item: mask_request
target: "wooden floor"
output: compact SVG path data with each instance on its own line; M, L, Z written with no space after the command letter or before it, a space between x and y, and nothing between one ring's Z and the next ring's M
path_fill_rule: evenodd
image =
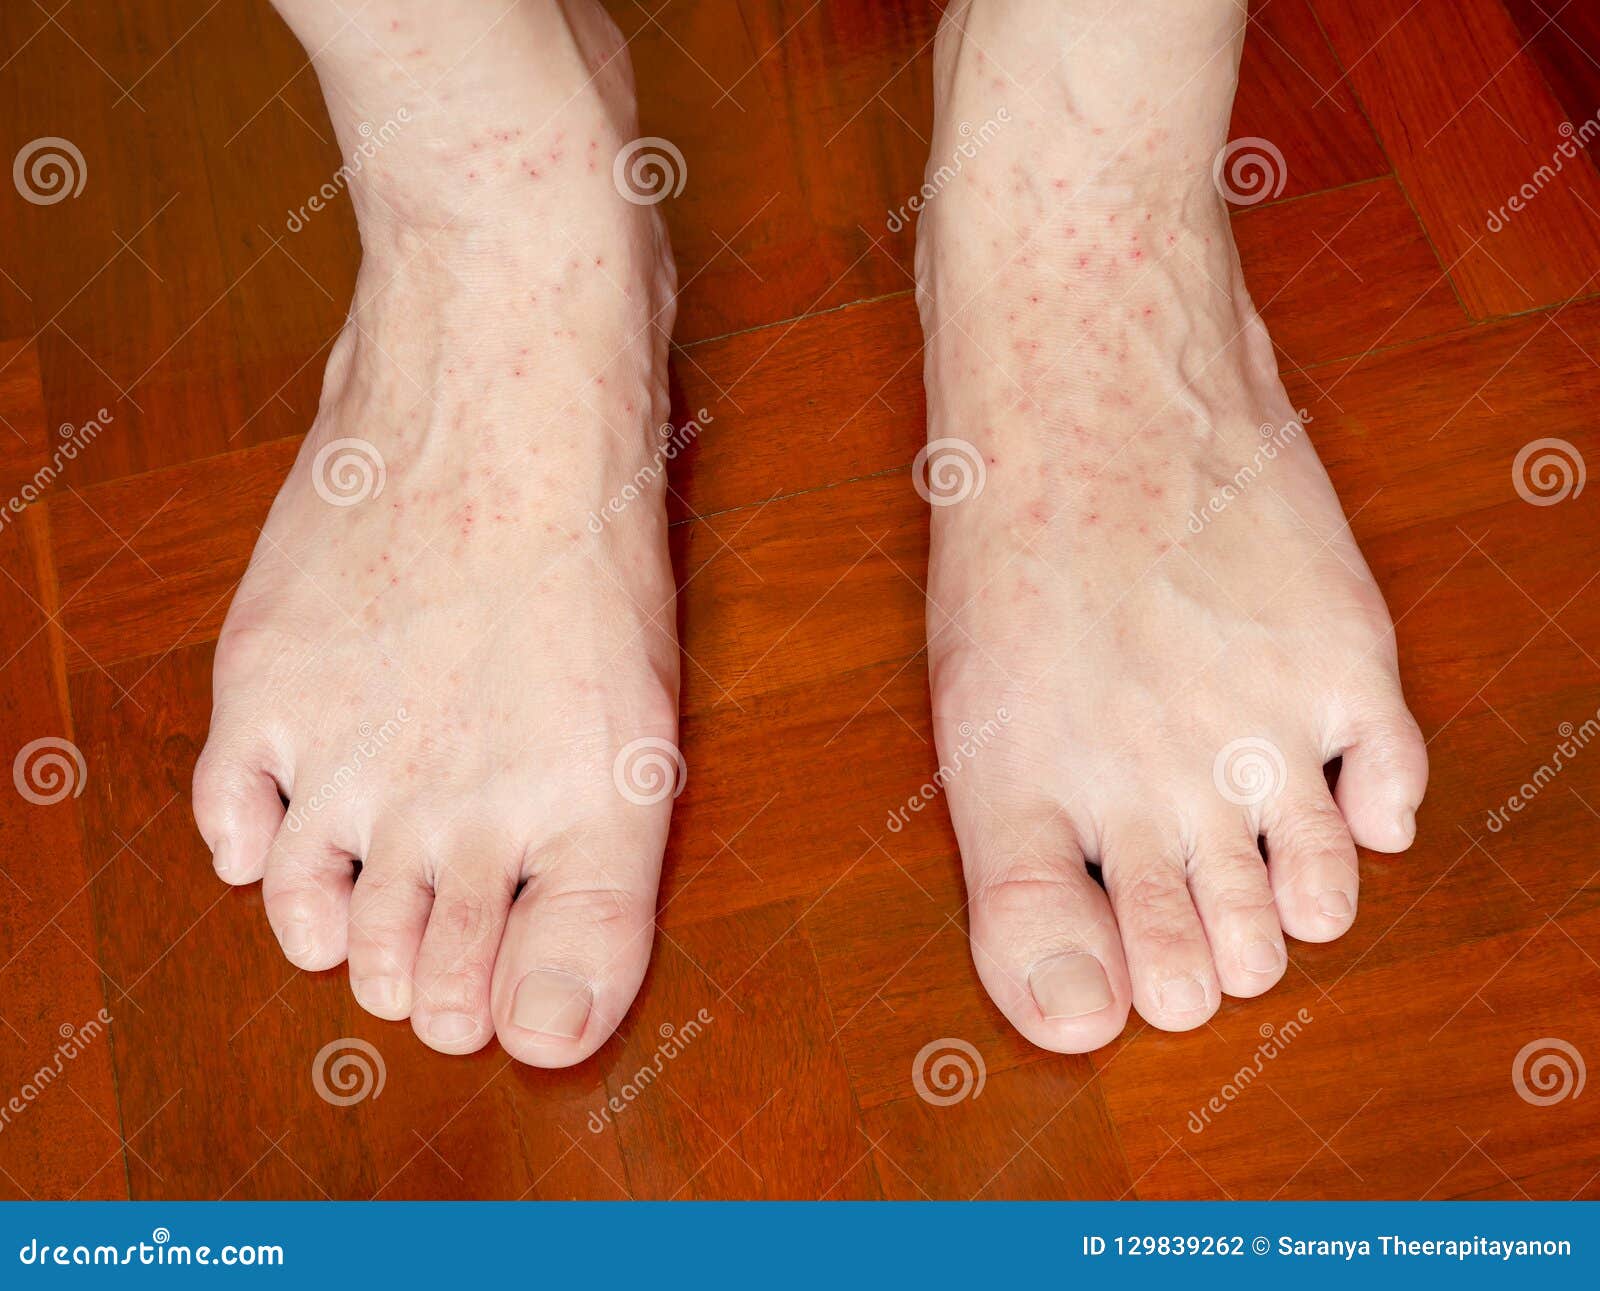
M47 805L0 787L0 1197L1600 1197L1600 1090L1576 1087L1600 1043L1600 748L1581 749L1600 704L1600 486L1525 502L1513 462L1531 440L1600 467L1600 17L1584 0L1264 0L1253 16L1233 134L1269 138L1287 161L1283 193L1234 216L1250 284L1277 341L1285 373L1398 622L1407 693L1431 746L1433 781L1410 854L1362 857L1362 917L1339 943L1295 946L1285 982L1186 1036L1130 1025L1117 1044L1088 1058L1045 1055L1011 1034L978 985L966 945L956 845L941 807L890 834L885 817L935 770L921 640L926 511L908 477L924 428L910 233L884 224L919 184L930 120L929 0L611 0L639 71L645 133L671 138L687 158L688 186L666 209L685 290L673 366L675 407L716 416L671 476L685 665L683 745L692 773L675 815L652 972L619 1035L574 1071L528 1071L495 1048L447 1058L355 1007L341 972L306 975L283 961L251 890L218 884L189 814L189 778L207 726L213 640L275 488L315 407L322 361L348 301L359 244L343 201L290 236L283 222L340 164L315 84L299 49L262 0L14 1L0 9L0 114L6 156L45 135L72 141L87 177L78 195L44 206L0 193L0 500L46 469L44 498L0 526L0 756L50 738L82 751L75 795ZM348 1107L321 1097L312 1074L324 1047L339 1041L384 1082ZM928 1045L954 1043L977 1081L948 1106L921 1096L912 1076ZM70 461L60 454L91 419L104 426ZM1489 220L1527 184L1523 209Z

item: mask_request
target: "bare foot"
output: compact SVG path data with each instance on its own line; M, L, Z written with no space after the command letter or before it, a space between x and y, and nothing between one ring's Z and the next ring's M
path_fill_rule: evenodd
M376 4L383 20L360 32L330 7L284 3L316 63L347 157L377 137L350 183L365 249L350 319L329 360L318 416L268 518L217 645L212 728L194 778L195 817L225 881L262 884L268 919L290 961L312 971L347 963L356 999L378 1017L409 1020L422 1041L443 1052L472 1052L495 1035L515 1058L551 1068L582 1060L611 1034L635 996L651 950L657 882L675 784L678 660L656 427L666 418L665 356L675 283L664 231L654 211L621 197L611 162L635 131L631 84L618 35L596 7Z
M1401 695L1391 621L1301 422L1281 386L1269 340L1244 285L1211 163L1224 141L1242 29L1242 7L1222 0L1165 0L1133 10L1106 0L970 1L949 8L937 47L937 111L929 174L959 152L964 161L930 204L918 232L919 293L926 333L930 450L920 469L934 502L928 617L936 731L944 765L962 765L946 786L967 874L974 962L992 998L1025 1036L1050 1050L1089 1051L1118 1035L1132 1005L1152 1026L1179 1031L1203 1024L1226 993L1248 997L1269 989L1286 969L1284 935L1325 942L1350 928L1358 903L1355 843L1386 852L1409 847L1428 771L1424 745ZM990 732L976 756L961 757L964 730ZM1336 797L1326 787L1324 763L1343 755Z

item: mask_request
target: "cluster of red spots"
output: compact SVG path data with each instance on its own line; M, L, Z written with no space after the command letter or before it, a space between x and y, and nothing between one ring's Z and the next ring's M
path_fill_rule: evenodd
M1165 492L1164 486L1152 483L1147 480L1141 480L1141 487L1145 495L1153 499L1158 499L1164 496Z

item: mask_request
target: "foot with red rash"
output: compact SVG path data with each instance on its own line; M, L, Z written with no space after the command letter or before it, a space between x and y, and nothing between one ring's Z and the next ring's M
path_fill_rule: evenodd
M981 979L1003 1013L1033 1043L1058 1051L1088 1051L1114 1040L1134 1008L1149 1025L1172 1031L1203 1025L1226 994L1251 997L1272 988L1287 968L1286 938L1330 941L1352 926L1358 902L1357 845L1390 853L1410 846L1428 769L1423 741L1401 695L1392 623L1298 414L1280 384L1270 342L1246 291L1211 164L1225 140L1243 13L1225 0L1165 0L1133 10L1106 0L971 1L948 8L936 50L936 123L929 171L959 151L964 162L928 206L918 232L919 301L925 326L930 450L917 465L934 508L927 619L936 737L948 766L966 728L994 734L946 785L968 885L972 953ZM1336 792L1328 791L1323 764L1343 756Z
M634 999L651 951L658 875L681 763L675 750L678 665L657 429L667 415L665 356L676 282L657 212L620 194L611 161L637 132L621 39L596 7L387 4L377 33L359 33L322 5L283 5L315 59L347 155L371 137L358 121L400 120L351 180L364 254L348 325L331 351L317 418L269 515L216 647L213 723L194 777L194 815L223 880L261 886L268 920L290 962L310 971L346 964L356 1000L445 1053L473 1052L495 1037L514 1058L549 1068L578 1062L604 1043Z

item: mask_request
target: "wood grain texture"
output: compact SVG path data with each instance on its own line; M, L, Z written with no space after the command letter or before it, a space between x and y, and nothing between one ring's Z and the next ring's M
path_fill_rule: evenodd
M348 209L338 204L290 235L284 219L339 163L304 55L265 5L166 0L141 7L0 8L0 103L15 142L67 136L88 163L83 193L53 205L0 194L0 503L34 479L61 433L106 410L106 430L0 532L0 766L40 735L71 739L88 767L81 797L46 806L0 791L0 1106L103 1006L114 1020L0 1131L0 1197L1600 1197L1593 1099L1538 1104L1518 1095L1512 1067L1527 1046L1559 1039L1593 1064L1600 1055L1600 757L1583 732L1600 711L1600 527L1595 486L1534 506L1517 490L1517 454L1537 438L1600 462L1600 301L1600 180L1585 150L1495 235L1482 222L1597 105L1600 35L1586 9L1517 0L1265 0L1254 7L1231 136L1270 139L1286 158L1284 191L1233 216L1242 262L1308 426L1396 617L1406 691L1430 744L1432 783L1412 852L1362 856L1362 917L1337 943L1293 946L1286 981L1185 1036L1131 1026L1100 1054L1051 1056L1014 1034L982 991L969 955L958 846L941 803L889 824L935 773L922 637L928 513L908 479L925 420L909 228L890 233L884 216L920 183L928 131L932 4L683 0L667 9L609 0L638 70L644 132L674 140L689 165L685 192L664 206L686 289L671 367L674 420L701 424L668 476L684 672L682 746L691 774L673 817L651 971L621 1030L590 1062L560 1073L520 1068L498 1050L448 1059L354 1006L341 971L308 975L286 965L262 916L259 891L217 884L189 814L189 779L209 721L212 639L314 404L360 251ZM315 1075L338 1052L383 1071L382 1093L347 1106L321 1095ZM939 1052L964 1059L972 1084L948 1103L918 1075Z

